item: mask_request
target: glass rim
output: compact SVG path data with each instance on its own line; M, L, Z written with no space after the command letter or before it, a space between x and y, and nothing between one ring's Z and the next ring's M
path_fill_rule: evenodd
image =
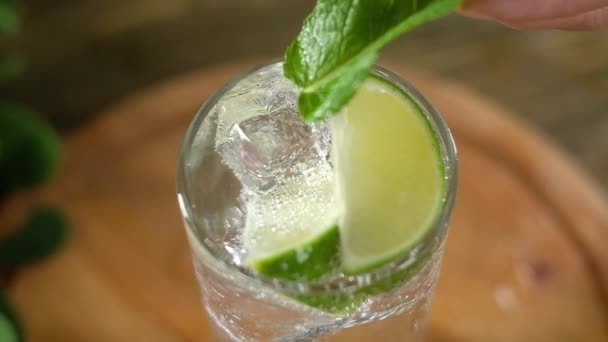
M274 60L254 67L231 79L213 93L202 105L191 122L181 145L177 171L177 194L179 207L185 224L191 247L204 252L206 258L201 262L222 268L222 272L230 272L230 276L236 276L258 285L267 286L287 293L325 293L337 291L353 291L404 270L418 260L418 256L433 248L433 239L446 230L457 192L458 174L458 162L457 149L452 134L445 120L438 110L409 82L397 74L378 64L373 65L371 74L381 78L407 95L418 107L429 122L440 148L441 156L444 163L446 188L443 200L430 228L413 248L402 256L378 268L356 275L339 275L315 281L299 281L279 279L261 276L248 269L232 264L217 254L214 249L209 247L206 239L200 237L196 232L198 226L193 218L193 210L187 189L190 185L186 176L186 164L195 137L204 119L224 95L241 81L263 69L282 64L282 60Z

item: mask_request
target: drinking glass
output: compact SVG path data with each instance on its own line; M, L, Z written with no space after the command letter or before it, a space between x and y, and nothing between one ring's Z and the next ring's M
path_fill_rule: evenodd
M194 118L184 139L178 169L178 200L192 252L195 271L202 293L203 302L211 324L212 341L330 341L418 341L422 339L433 289L438 277L442 253L457 184L457 156L453 138L442 116L412 85L394 73L380 66L373 66L372 74L387 81L408 95L418 106L434 132L444 165L447 189L442 205L425 236L410 252L385 266L357 276L340 275L315 282L293 281L264 278L253 272L246 264L246 252L239 238L245 223L246 206L241 195L245 183L252 182L261 187L268 186L263 180L273 176L272 161L265 164L252 160L246 145L237 145L244 149L238 150L228 134L232 124L246 120L258 138L262 137L262 146L254 147L269 153L291 153L291 147L300 144L302 137L297 135L289 118L272 119L282 107L295 108L297 88L282 76L282 62L273 62L254 69L228 82L207 100ZM304 296L350 299L357 308L343 314L332 314L307 305L293 298ZM356 303L356 291L375 282L386 280L405 271L412 274L394 287L370 295ZM317 123L306 134L323 128L324 123ZM255 172L242 171L238 168L252 168ZM287 130L273 137L277 129ZM323 134L312 139L324 140ZM381 119L382 113L373 113ZM299 140L290 141L295 135ZM320 141L327 145L332 141ZM272 108L279 108L276 114Z

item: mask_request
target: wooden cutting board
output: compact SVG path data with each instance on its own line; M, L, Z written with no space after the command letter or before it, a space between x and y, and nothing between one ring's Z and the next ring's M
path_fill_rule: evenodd
M16 306L23 315L30 341L208 341L206 321L195 282L175 194L176 159L180 143L189 122L204 99L227 80L252 65L241 64L200 71L157 86L129 98L109 109L94 122L66 140L64 165L55 182L39 196L22 198L9 205L1 217L13 220L32 199L49 200L64 206L73 222L73 236L67 247L58 255L21 273L10 290ZM443 268L431 315L429 341L531 341L540 342L571 341L608 341L608 226L608 206L597 186L570 160L544 138L515 119L508 112L463 87L416 73L404 71L403 75L417 85L446 116L455 134L461 161L460 192L452 222Z

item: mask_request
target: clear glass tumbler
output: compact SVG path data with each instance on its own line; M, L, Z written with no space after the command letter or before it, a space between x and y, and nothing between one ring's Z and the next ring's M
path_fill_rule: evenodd
M292 153L291 144L300 145L303 137L293 132L292 117L277 117L285 106L295 108L297 88L282 76L282 63L276 62L256 68L227 83L206 101L191 123L183 144L178 169L178 199L192 251L196 275L201 287L204 305L212 325L212 341L333 341L421 341L434 287L437 280L448 221L455 196L457 180L457 156L452 136L443 118L411 84L383 67L375 66L371 72L399 88L419 106L435 133L444 162L447 191L433 226L412 252L383 267L358 276L339 276L319 282L311 283L262 278L250 270L244 262L246 254L240 240L246 209L241 196L244 182L254 181L261 175L272 175L272 165L259 165L249 159L248 151L235 152L225 148L232 143L227 135L231 123L247 120L249 129L263 139L262 153ZM414 270L403 282L389 290L374 293L346 314L331 314L313 308L291 298L305 296L352 298L354 304L357 290L374 282L388 279L407 269ZM318 122L305 132L312 135L324 125ZM235 175L241 167L251 167L256 172L241 172L240 178ZM252 165L234 164L236 159ZM267 134L277 135L264 141ZM329 140L320 144L332 144Z

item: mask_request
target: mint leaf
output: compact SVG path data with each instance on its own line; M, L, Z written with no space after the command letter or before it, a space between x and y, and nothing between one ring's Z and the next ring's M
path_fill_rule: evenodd
M286 52L284 64L284 74L301 88L299 107L302 116L308 120L323 119L338 111L352 98L359 87L368 76L381 48L401 34L423 23L450 13L460 4L463 0L318 0L312 12L305 20L301 31L295 41L291 43Z

